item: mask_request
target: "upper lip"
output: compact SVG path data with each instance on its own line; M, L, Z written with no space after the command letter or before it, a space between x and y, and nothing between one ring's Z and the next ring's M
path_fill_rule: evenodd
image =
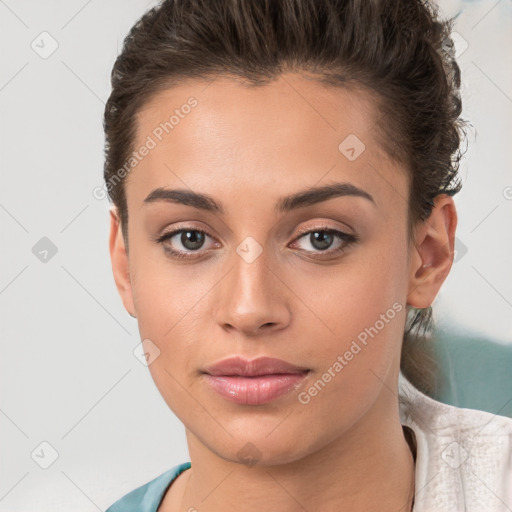
M220 361L206 368L204 372L211 375L240 376L256 376L276 374L281 374L302 373L308 371L308 368L297 366L280 359L268 357L262 357L252 360L248 360L240 356L234 356Z

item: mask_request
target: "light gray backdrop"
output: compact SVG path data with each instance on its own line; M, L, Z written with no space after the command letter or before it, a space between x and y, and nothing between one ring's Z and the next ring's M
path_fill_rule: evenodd
M1 173L0 199L1 243L0 299L2 322L0 369L1 402L0 511L48 511L57 512L105 510L115 499L177 464L189 460L183 426L165 404L145 367L132 352L140 342L136 322L125 312L114 284L107 247L109 201L96 199L92 191L102 184L103 147L102 114L109 91L109 73L124 37L137 18L156 2L139 0L87 0L57 1L0 0L0 35L2 54L0 65ZM464 115L475 127L462 168L464 187L455 198L459 213L457 260L434 305L437 323L479 333L505 343L512 344L512 180L510 151L512 140L512 69L509 58L512 47L512 3L508 0L474 1L442 0L441 8L448 16L463 9L456 25L456 45L464 79Z

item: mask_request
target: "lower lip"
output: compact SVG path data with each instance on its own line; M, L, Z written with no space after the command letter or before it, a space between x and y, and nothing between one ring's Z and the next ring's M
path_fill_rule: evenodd
M238 404L251 405L257 405L264 404L276 399L289 391L298 387L306 377L309 372L302 373L267 375L252 377L213 375L205 374L208 383L212 389L225 398Z

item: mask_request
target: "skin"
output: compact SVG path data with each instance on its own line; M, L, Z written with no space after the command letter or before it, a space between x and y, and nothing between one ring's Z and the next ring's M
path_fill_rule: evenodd
M457 217L452 197L438 195L430 218L414 227L414 239L409 240L406 232L408 185L406 169L383 154L375 132L378 115L371 97L361 91L329 88L301 74L286 73L273 83L251 89L238 80L219 76L211 84L196 80L159 92L139 113L136 147L192 95L199 103L130 173L126 182L129 251L128 255L115 208L111 210L110 250L115 281L127 312L137 317L141 339L151 339L161 352L148 368L164 400L185 426L192 468L182 473L167 491L159 512L196 510L206 512L244 510L406 511L411 509L414 463L398 415L398 381L401 345L408 306L429 307L451 268ZM266 354L312 370L300 387L263 406L236 405L209 389L200 370L235 353L252 359ZM306 406L298 400L298 392L308 390L366 328L373 325L396 302L403 307ZM375 202L356 196L337 197L287 213L275 213L274 204L282 197L308 188L347 181L371 194ZM223 215L165 201L145 203L144 199L158 187L177 188L209 194L224 207ZM326 227L357 235L359 240L345 247L345 252L325 254L346 243L335 237L324 253L307 235L297 235L300 229L316 230ZM191 250L180 242L180 235L159 244L152 239L183 224L188 229L203 229L209 233L201 249ZM355 161L349 161L337 148L349 134L355 134L367 147ZM249 264L235 250L250 235L261 245L262 253ZM237 453L249 442L258 449L255 465L244 465ZM163 246L201 256L187 260L172 259Z

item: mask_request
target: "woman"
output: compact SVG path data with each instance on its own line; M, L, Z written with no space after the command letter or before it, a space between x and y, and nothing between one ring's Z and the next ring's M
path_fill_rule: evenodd
M512 420L484 412L460 409L434 401L418 389L422 374L401 371L412 328L427 328L432 303L452 266L457 215L452 197L461 187L457 174L462 130L459 69L450 50L451 21L439 21L435 7L419 1L315 0L191 0L165 1L147 12L131 30L112 72L112 91L105 110L106 156L105 183L112 202L110 248L115 281L126 310L137 319L150 372L165 401L185 426L190 459L118 500L107 511L180 511L281 510L419 511L508 510L512 507Z

